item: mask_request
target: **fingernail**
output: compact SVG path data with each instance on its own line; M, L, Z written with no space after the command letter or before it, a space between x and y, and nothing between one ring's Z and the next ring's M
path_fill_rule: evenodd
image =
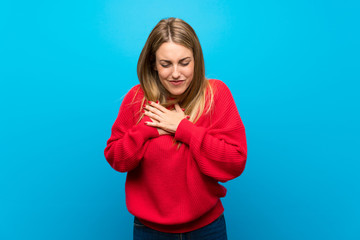
M151 104L151 101L148 101L149 104Z
M184 107L183 109L182 107L182 111L185 111Z
M157 99L156 103L158 104L159 102Z
M142 113L145 113L145 110L142 110Z

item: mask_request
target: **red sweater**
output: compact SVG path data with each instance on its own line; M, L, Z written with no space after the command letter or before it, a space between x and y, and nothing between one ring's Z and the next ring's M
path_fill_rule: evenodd
M210 79L210 83L214 90L214 108L211 114L203 114L195 124L186 119L181 121L174 135L164 135L160 136L156 128L144 124L145 121L152 121L146 116L137 124L140 114L141 100L144 94L139 84L133 87L127 94L122 102L118 116L112 128L111 136L108 141L104 153L109 164L116 170L122 172L128 172L125 187L127 208L131 214L138 217L143 224L159 231L177 233L188 232L202 227L212 222L223 213L224 209L219 198L226 196L226 189L217 182L224 182L236 178L244 171L247 155L245 129L230 90L222 81ZM179 149L173 143L173 139L183 143Z

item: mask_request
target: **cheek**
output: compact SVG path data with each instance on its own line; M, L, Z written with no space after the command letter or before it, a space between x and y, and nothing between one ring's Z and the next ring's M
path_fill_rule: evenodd
M193 75L194 71L194 70L193 66L192 68L189 68L185 69L184 74L189 77Z
M169 74L170 74L168 70L164 69L160 70L158 72L159 77L162 78L167 78Z

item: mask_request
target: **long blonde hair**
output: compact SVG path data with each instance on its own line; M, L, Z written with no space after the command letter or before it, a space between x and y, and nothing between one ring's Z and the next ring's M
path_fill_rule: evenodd
M205 76L205 71L204 60L201 46L198 38L194 30L188 23L178 18L169 18L160 20L151 32L143 48L138 60L137 69L137 73L141 87L144 92L144 97L140 107L147 101L159 101L162 106L167 107L177 103L183 108L185 108L185 114L190 116L189 120L195 123L201 116L206 108L206 113L208 113L212 107L213 103L213 91L208 79ZM182 95L175 99L169 99L170 94L161 83L157 72L155 69L156 52L164 42L174 42L192 50L194 58L194 73L193 78L189 86ZM139 122L143 116L141 113Z

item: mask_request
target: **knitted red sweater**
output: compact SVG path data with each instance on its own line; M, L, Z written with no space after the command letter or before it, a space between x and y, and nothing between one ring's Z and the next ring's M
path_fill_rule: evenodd
M116 170L122 172L128 172L125 186L127 207L130 213L138 217L141 222L151 228L165 232L182 233L200 228L210 223L222 214L224 209L219 198L226 196L226 189L217 182L225 182L235 178L243 172L247 156L245 129L230 91L221 80L209 79L214 91L214 110L207 114L203 114L195 124L186 119L181 120L174 136L164 135L160 136L156 128L144 124L145 121L152 121L146 116L136 125L140 115L141 103L144 94L139 84L132 88L127 94L122 102L118 116L112 128L111 136L108 141L104 153L109 164ZM179 149L173 144L173 139L183 143Z

